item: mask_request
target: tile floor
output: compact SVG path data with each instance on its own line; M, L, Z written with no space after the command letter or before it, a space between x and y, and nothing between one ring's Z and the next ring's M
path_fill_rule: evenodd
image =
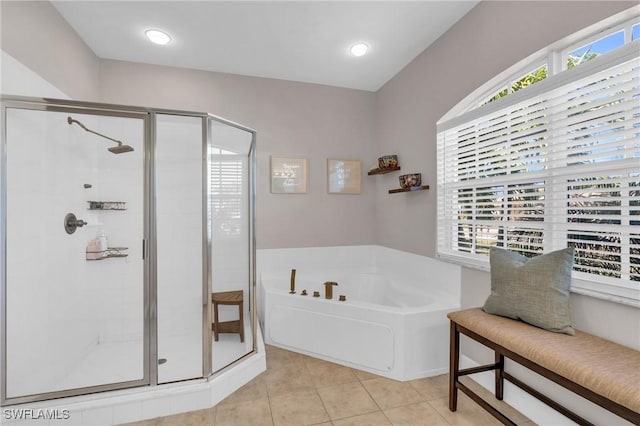
M364 425L474 425L499 425L500 423L463 394L459 393L458 411L453 413L448 410L448 380L446 375L404 382L400 382L270 346L266 346L267 370L213 408L133 423L129 426L162 426L173 425L188 426L213 425L217 426L302 425L337 426ZM533 426L532 422L505 403L496 401L502 411L518 424ZM491 394L466 377L467 385L488 395Z

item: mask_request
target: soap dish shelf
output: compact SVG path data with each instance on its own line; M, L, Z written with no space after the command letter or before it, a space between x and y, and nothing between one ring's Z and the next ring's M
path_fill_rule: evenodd
M126 247L108 247L106 251L100 252L86 252L86 261L97 261L104 260L110 258L123 258L128 257L128 253L124 252L129 249ZM95 257L97 258L93 258L94 256L89 255L100 255Z
M88 208L90 210L126 210L126 202L118 201L87 201L89 205Z

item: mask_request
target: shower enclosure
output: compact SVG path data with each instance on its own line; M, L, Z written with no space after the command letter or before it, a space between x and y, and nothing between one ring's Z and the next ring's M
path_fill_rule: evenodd
M211 114L45 99L2 97L2 149L0 167L1 271L2 405L7 405L124 388L149 386L207 377L256 351L254 207L255 191L255 131ZM242 325L242 340L237 328L212 339L213 312L212 295L232 291L243 303L217 307L220 323Z

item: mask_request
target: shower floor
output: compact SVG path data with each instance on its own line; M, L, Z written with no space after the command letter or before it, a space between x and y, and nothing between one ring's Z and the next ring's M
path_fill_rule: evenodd
M143 379L143 353L141 341L126 341L124 342L112 342L96 344L92 350L61 380L54 384L51 391L80 388L98 385Z
M111 342L96 344L75 366L66 376L52 384L43 391L57 391L138 380L143 379L143 350L141 341L127 341L123 342ZM212 341L213 372L220 370L248 353L252 350L253 336L250 324L245 324L245 342L240 342L239 335L234 333L220 333L218 342ZM180 366L172 365L170 377L164 377L160 369L159 373L159 382L168 382L185 378L198 376L194 369L200 371L200 358L192 356L194 351L189 350L187 342L180 342L176 340L171 346L173 350L168 354L159 354L160 357L165 357L170 360L180 360Z
M236 360L245 355L252 350L253 340L253 336L250 322L245 322L244 327L245 342L240 342L239 334L235 333L223 333L219 334L219 341L212 341L213 372L217 371L225 367Z

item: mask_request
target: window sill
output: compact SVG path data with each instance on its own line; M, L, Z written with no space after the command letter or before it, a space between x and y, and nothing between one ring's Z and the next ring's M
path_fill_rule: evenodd
M571 292L599 299L631 306L636 308L640 308L640 290L580 279L574 277L572 280ZM490 266L488 261L482 261L477 259L461 258L457 256L445 254L438 254L437 256L440 260L456 264L471 269L478 270L490 273Z
M620 287L596 282L583 280L574 278L572 282L571 292L588 296L616 303L627 305L638 308L640 308L640 290Z

